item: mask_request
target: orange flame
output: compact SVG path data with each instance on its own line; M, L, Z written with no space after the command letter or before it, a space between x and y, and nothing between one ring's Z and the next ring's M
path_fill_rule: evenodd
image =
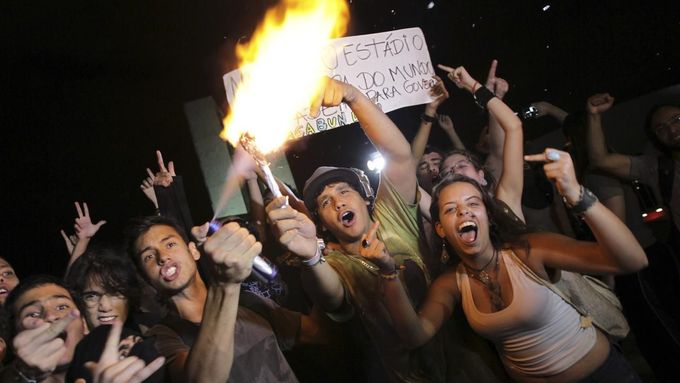
M327 71L321 60L322 49L327 46L330 39L340 37L344 34L349 17L349 11L345 0L283 0L279 5L267 11L264 21L258 28L250 42L236 48L243 80L236 90L229 114L224 121L224 129L219 136L236 146L242 134L247 133L254 137L257 148L263 153L274 151L283 144L296 123L296 112L308 106L313 98L320 90L322 77Z

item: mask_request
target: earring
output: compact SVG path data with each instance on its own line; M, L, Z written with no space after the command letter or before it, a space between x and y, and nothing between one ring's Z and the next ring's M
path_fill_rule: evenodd
M446 245L446 241L445 239L442 243L442 247L440 256L440 260L442 264L446 264L449 261L450 257Z
M486 179L484 178L482 178L482 180L480 184L482 185L480 186L487 186L488 183Z

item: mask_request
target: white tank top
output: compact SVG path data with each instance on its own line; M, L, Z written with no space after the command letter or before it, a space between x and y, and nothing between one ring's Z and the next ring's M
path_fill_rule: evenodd
M535 282L528 277L506 252L510 249L501 252L511 283L513 291L511 303L501 311L490 313L480 312L475 306L468 277L462 266L457 269L457 280L462 299L462 305L469 324L477 333L495 343L502 360L507 366L528 376L550 376L564 371L578 361L589 352L596 342L596 331L593 326L582 328L580 324L580 315L575 309L546 287Z

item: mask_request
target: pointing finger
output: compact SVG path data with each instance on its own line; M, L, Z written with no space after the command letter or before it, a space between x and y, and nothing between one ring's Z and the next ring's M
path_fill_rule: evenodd
M498 61L499 60L494 59L491 64L490 67L488 74L487 79L488 80L496 78L496 72Z
M118 360L118 346L120 341L120 337L122 330L122 324L119 320L115 320L109 332L106 343L104 349L100 358L100 362L103 361L106 363L110 363Z
M439 64L438 63L438 68L447 72L448 73L452 73L454 70L454 68L445 65Z
M167 172L162 155L162 154L159 149L156 152L158 165L161 172Z
M371 226L368 231L366 235L365 240L369 242L369 243L373 241L376 237L377 228L379 227L380 223L379 221L375 221Z

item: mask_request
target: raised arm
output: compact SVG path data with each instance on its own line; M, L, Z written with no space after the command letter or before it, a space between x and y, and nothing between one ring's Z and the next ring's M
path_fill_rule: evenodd
M364 238L370 246L361 248L361 256L370 261L379 267L382 280L384 301L392 319L394 327L407 347L416 348L424 344L432 338L451 315L456 304L458 293L454 272L449 272L442 275L430 286L427 297L421 306L418 313L413 308L398 275L393 258L388 253L383 242L378 239L375 234L379 223L376 221Z
M538 161L545 162L544 168L547 178L555 182L557 190L574 212L582 216L596 238L596 242L578 241L567 237L554 234L537 234L529 235L531 254L542 261L548 267L592 274L614 274L634 272L646 267L647 263L646 255L636 239L624 223L576 180L572 162L568 153L549 148L542 153L524 157L528 161Z
M87 203L84 202L82 208L78 202L74 202L78 216L75 220L74 226L77 238L67 266L66 275L74 261L84 254L90 241L98 231L107 221L101 220L95 224L91 220Z
M449 96L449 94L445 87L441 78L434 75L435 85L431 90L432 95L437 98L426 105L425 110L420 120L420 124L417 132L411 144L411 149L414 157L417 161L422 157L430 135L433 124L437 119L438 115L437 112L438 108Z
M590 163L593 167L613 175L617 177L626 179L630 177L631 159L629 156L615 153L609 153L606 147L606 142L602 127L602 121L601 114L610 109L614 102L614 98L607 93L603 94L596 94L588 98L586 105L587 119L588 154Z
M302 271L301 276L305 290L313 301L327 312L336 312L341 308L344 302L345 291L340 278L333 268L322 259L316 236L316 227L309 217L289 206L285 206L285 197L280 197L271 202L266 208L269 219L273 224L278 232L280 243L288 250L302 258Z
M170 374L179 381L196 382L224 382L228 380L233 362L234 350L234 334L241 282L251 274L253 258L261 252L262 246L247 230L232 222L224 226L205 241L204 249L212 264L213 283L209 286L200 328L196 340L183 364L181 360L173 362Z
M553 118L562 124L568 115L566 111L546 101L538 101L530 104L537 109L537 117L549 116Z
M312 104L311 113L314 117L319 114L320 106L335 106L344 101L353 111L366 135L386 160L386 165L383 170L403 199L410 203L415 202L417 181L416 172L416 161L412 154L410 144L399 129L386 114L381 111L376 105L354 86L328 78L319 98Z
M523 164L523 140L522 123L510 108L499 97L492 97L485 106L493 119L497 122L500 129L495 129L490 125L491 148L490 157L496 157L497 166L503 169L494 196L506 203L519 218L524 219L521 208L521 198L522 194L524 169ZM448 72L448 77L460 88L475 94L481 86L478 81L471 77L464 67L452 68L440 65L438 67ZM495 76L496 66L496 60L493 61L488 76L493 80L487 81L500 91L503 87L507 88L507 83ZM504 138L499 135L500 130L504 134Z
M455 129L454 124L450 116L443 114L439 114L438 121L439 125L449 138L451 142L453 149L460 150L466 150L465 146Z

